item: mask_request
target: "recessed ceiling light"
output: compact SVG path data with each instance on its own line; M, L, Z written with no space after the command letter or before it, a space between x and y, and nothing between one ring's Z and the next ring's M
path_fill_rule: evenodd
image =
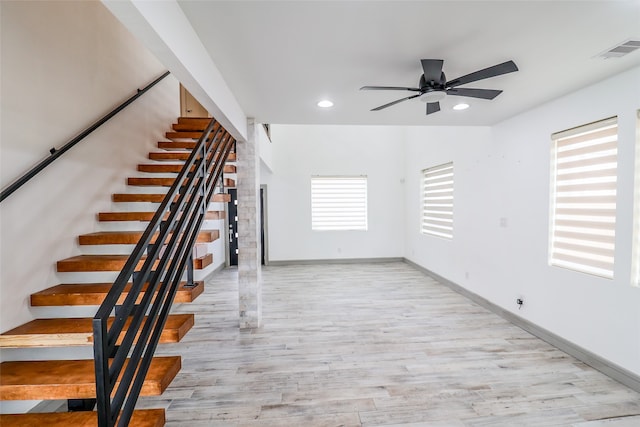
M455 110L464 110L468 108L469 108L469 104L463 103L461 103L456 105L452 108Z
M334 105L332 101L328 100L322 100L317 103L318 108L319 107L324 108L329 108L333 106Z

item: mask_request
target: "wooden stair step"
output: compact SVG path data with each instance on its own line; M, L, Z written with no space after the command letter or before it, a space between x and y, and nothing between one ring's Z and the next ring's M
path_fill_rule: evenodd
M209 253L201 257L197 258L194 259L194 269L200 270L205 268L213 263L213 254Z
M203 132L204 131L171 131L165 133L165 137L168 139L193 139L197 140L202 136Z
M148 158L151 160L161 161L170 160L177 160L186 161L191 154L191 152L179 151L167 151L165 152L149 152Z
M0 415L0 426L5 427L31 427L36 426L59 427L97 427L97 419L95 411L87 411L83 412L66 412L44 413L4 414ZM134 411L128 425L130 427L160 427L164 426L166 422L164 409L141 409Z
M128 185L135 186L157 186L168 187L172 186L175 181L175 177L131 177L127 180ZM224 187L235 187L235 180L228 178L224 178Z
M88 284L60 284L33 294L31 296L30 302L31 306L74 306L97 305L101 305L112 286L112 283L90 283ZM186 282L180 283L173 303L192 303L204 290L204 281L197 281L193 287L186 286ZM132 285L128 284L116 304L122 304L125 300ZM136 303L140 303L142 296L142 292L138 297ZM146 284L142 289L146 289Z
M137 168L138 172L157 173L180 173L183 167L183 164L177 163L155 163L153 164L139 164ZM225 164L223 168L223 173L236 173L236 166L229 164Z
M207 127L211 120L211 118L199 118L183 117L178 119L178 123L174 123L172 126L173 129L177 131L186 130L198 130L203 131ZM219 125L217 123L214 127Z
M81 399L96 398L94 360L83 360L25 361L4 362L0 364L0 400L33 400L66 399ZM168 357L153 357L140 394L144 396L154 396L162 394L181 369L181 360L178 355Z
M102 212L98 214L98 220L103 222L110 221L137 221L146 222L151 221L156 212ZM224 211L207 211L205 215L205 220L216 220L223 219L227 216ZM163 218L165 220L168 216L168 212Z
M83 346L90 345L93 341L92 318L55 318L51 319L36 319L0 335L0 348L58 347L65 346ZM160 343L172 343L179 342L194 325L194 314L170 314L160 337ZM118 344L123 339L130 322L128 320L118 341ZM107 324L111 325L114 318L110 318Z
M130 255L80 255L61 260L57 262L57 272L86 272L109 271L121 271ZM201 269L212 263L212 254L208 254L202 257L194 259L194 269ZM144 256L136 266L135 271L139 271L142 267L146 258ZM157 260L154 267L158 262Z
M160 203L165 199L165 194L158 194L128 193L115 193L112 197L113 202L143 202ZM218 193L213 195L211 202L229 202L231 199L229 194L223 193ZM176 200L180 197L176 194L175 198Z
M174 151L149 152L148 158L151 160L160 161L186 161L189 157L191 155L191 151L186 151L172 150ZM227 157L227 162L235 162L237 157L235 153L229 153Z
M158 148L166 150L193 150L198 142L194 141L158 141Z
M79 245L98 245L121 244L137 244L140 240L143 234L143 231L116 231L112 232L99 232L91 233L79 236ZM201 230L199 233L196 241L199 243L213 242L219 238L219 230ZM152 237L151 243L155 243L156 240L159 233L155 233Z
M177 141L158 141L158 148L165 150L182 151L187 149L189 153L196 147L197 141L191 140L181 140ZM230 152L226 160L230 162L234 162L237 160L237 156L235 152Z
M197 123L201 126L206 127L211 120L213 118L209 117L182 117L182 116L178 118L178 123L181 124L195 124Z

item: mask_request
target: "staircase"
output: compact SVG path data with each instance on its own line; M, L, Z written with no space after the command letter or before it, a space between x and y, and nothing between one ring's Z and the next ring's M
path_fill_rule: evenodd
M155 203L160 203L193 149L211 119L179 118L172 131L166 133L167 141L158 142L159 151L149 152L149 161L138 166L138 176L128 177L128 192L111 195L115 211L98 213L97 219L104 231L80 235L78 242L84 254L57 261L57 271L78 279L76 283L59 284L31 295L30 304L34 307L58 307L58 312L73 311L73 307L101 305L113 283L94 283L96 274L100 276L104 272L118 273L127 261L132 245L137 244L143 235L142 228L154 217ZM0 400L37 400L66 399L70 401L96 399L95 363L92 359L70 360L40 360L36 352L41 348L91 346L93 341L93 318L56 318L36 319L0 335L0 348L32 349L35 360L13 361L0 364ZM97 425L96 413L90 410L77 412L10 414L0 415L0 425L4 427L40 425L55 426ZM224 211L211 209L209 204L205 217L205 224L198 233L193 252L193 269L201 272L214 261L209 245L220 238L221 221L226 217ZM161 395L181 369L180 356L162 357L154 356L140 391L141 396ZM194 314L169 314L158 342L164 344L179 342L195 323ZM134 410L129 426L153 427L165 425L164 409ZM203 292L204 282L196 281L191 285L184 281L179 284L174 303L190 303ZM229 194L219 192L214 195L212 202L229 202ZM128 283L117 304L124 302L133 284ZM233 164L225 163L224 173L233 174L237 171ZM225 187L235 187L235 181L227 177L222 180ZM130 322L129 317L116 344L120 343ZM226 161L235 162L235 153L230 153ZM136 266L136 271L141 268L144 258ZM151 239L152 244L157 237L157 232Z

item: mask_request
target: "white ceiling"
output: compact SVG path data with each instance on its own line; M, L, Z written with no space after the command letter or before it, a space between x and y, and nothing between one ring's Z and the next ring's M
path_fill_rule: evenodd
M179 0L180 5L246 114L264 123L285 124L449 125L491 125L550 100L624 71L640 64L640 49L622 58L602 59L595 56L630 38L640 39L640 0L578 1L274 1L205 1ZM448 80L509 60L515 61L520 71L463 86L505 90L493 101L449 96L441 103L442 111L426 117L424 104L415 98L376 113L369 109L412 94L408 92L360 91L362 85L417 86L421 72L421 58L442 59ZM317 107L315 102L325 98L331 99L336 105L327 111ZM450 107L463 99L472 106L467 111L453 111Z

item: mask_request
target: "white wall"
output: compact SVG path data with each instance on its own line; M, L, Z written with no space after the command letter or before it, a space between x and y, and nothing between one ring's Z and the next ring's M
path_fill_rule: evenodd
M99 2L21 2L1 1L1 26L2 49L0 177L3 188L47 155L50 147L58 147L166 70ZM147 156L179 114L179 93L177 81L170 76L120 113L105 125L0 204L0 330L5 331L34 318L28 303L30 294L61 282L55 267L56 261L81 253L77 241L77 235L97 231L96 212L112 209L111 193L124 190L126 179Z
M238 140L246 140L247 132L247 118L207 51L176 0L151 1L143 0L101 0L106 7L173 73L187 89L207 110L217 120Z
M395 257L403 257L403 238L402 225L404 216L403 161L403 133L400 128L369 126L330 126L272 125L272 157L274 174L262 171L262 183L267 185L269 257L270 261ZM368 175L368 231L311 231L310 180L312 175Z
M640 374L640 289L630 286L635 136L635 114L640 105L640 67L584 89L494 126L491 130L469 129L470 138L450 138L456 134L432 129L410 129L407 138L407 205L406 258L476 293L494 303L636 374ZM617 115L619 120L618 186L615 279L609 280L548 265L550 135L558 131ZM454 160L455 180L454 237L451 241L419 234L418 180L420 168ZM524 298L524 307L518 311L515 301L518 296ZM506 227L500 227L500 218L506 218Z
M406 215L405 228L406 238L405 257L433 271L444 270L450 274L446 278L464 285L466 272L470 277L483 274L480 266L500 262L497 258L487 253L485 244L473 245L469 242L470 235L475 237L474 241L495 240L494 234L498 228L498 218L493 219L491 212L487 212L486 206L496 203L495 184L485 171L495 170L494 164L501 161L489 154L491 143L491 130L487 127L409 127L406 132L407 137L405 158L406 190ZM453 161L454 169L454 236L452 240L438 237L422 235L420 231L421 202L420 195L421 170L439 165Z
M266 131L262 125L260 125L256 132L256 141L258 145L259 154L261 161L261 167L267 169L267 171L273 171L273 145Z

